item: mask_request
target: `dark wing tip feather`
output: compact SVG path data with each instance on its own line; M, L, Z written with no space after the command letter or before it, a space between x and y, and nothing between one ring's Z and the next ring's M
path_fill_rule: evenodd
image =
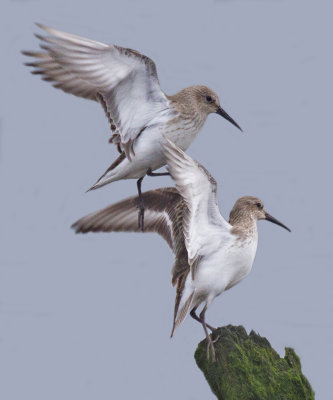
M184 263L187 263L187 254L184 242L182 223L184 203L176 188L162 188L142 193L145 207L145 232L155 232L162 236L167 242L177 257L173 271L173 276L178 275L180 270L184 271ZM73 224L72 227L76 233L99 232L137 232L141 231L138 224L138 196L133 196L96 212L90 214L80 219Z
M86 233L78 223L78 221L76 222L71 225L71 229L73 229L74 230L76 234L81 233Z
M23 56L34 57L38 57L38 55L39 53L35 51L25 50L21 50L21 54L25 55Z
M49 32L50 28L51 30L52 28L46 26L46 25L36 22L34 24L39 28L47 32Z
M34 36L41 41L44 41L42 42L46 41L46 39L43 35L36 33L34 33Z
M83 217L71 225L71 229L73 229L76 234L81 233L85 233L89 232L89 228L88 227L83 225L82 222L82 220L86 217Z
M36 62L25 62L24 65L30 67L36 67L37 63L36 65Z

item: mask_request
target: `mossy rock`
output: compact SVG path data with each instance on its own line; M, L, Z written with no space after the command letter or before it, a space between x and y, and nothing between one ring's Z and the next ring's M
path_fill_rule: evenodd
M271 346L267 339L257 334L253 331L248 335L243 326L228 326L216 329L212 335L213 339L220 335L220 339L215 343L216 359L214 363L206 358L206 340L200 342L195 353L195 359L198 366L203 372L214 394L221 400L309 400L314 399L314 393L308 381L301 371L300 359L292 348L285 348L285 357L281 358Z

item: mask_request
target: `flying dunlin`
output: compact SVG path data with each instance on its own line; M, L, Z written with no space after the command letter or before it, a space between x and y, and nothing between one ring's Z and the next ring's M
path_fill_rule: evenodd
M217 113L241 130L239 126L221 107L217 94L206 86L194 86L188 87L171 96L166 95L160 88L155 63L149 58L134 50L113 45L108 45L36 24L50 35L48 36L35 35L41 42L41 52L23 51L23 54L35 58L34 62L25 63L33 69L32 74L41 74L43 80L52 82L53 86L80 97L98 101L102 104L113 133L110 142L117 145L120 155L90 190L98 188L115 181L125 179L137 179L137 185L140 200L138 204L139 211L139 224L143 230L144 207L141 191L141 184L145 175L154 176L165 175L169 173L154 173L153 171L162 167L166 162L160 143L163 132L183 150L187 149L198 133L210 113Z
M232 209L228 223L222 216L218 208L216 192L217 188L216 182L204 167L188 156L167 139L164 147L168 170L176 184L176 188L165 188L146 192L142 194L146 207L145 232L157 232L167 241L175 255L175 262L172 271L172 283L177 286L172 335L188 314L202 324L207 340L207 357L211 356L215 361L215 348L206 328L214 330L205 320L205 313L214 298L235 285L247 276L251 269L256 254L258 237L256 221L263 219L268 220L290 231L287 227L266 212L261 200L256 197L248 196L239 198ZM139 201L138 197L132 197L82 218L72 225L77 233L122 231L139 231L136 219L136 209ZM202 302L204 306L199 316L195 312Z

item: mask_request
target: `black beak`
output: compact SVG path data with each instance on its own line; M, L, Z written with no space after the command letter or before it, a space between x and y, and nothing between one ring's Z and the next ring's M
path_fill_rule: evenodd
M235 126L242 131L242 129L240 127L228 114L219 106L216 112L218 114L227 120Z
M267 220L282 227L290 232L291 232L291 230L283 224L269 214L267 213L265 213L265 216L266 220Z

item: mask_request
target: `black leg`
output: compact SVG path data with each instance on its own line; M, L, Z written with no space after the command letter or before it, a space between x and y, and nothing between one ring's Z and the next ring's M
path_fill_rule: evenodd
M117 149L120 154L122 153L122 149L119 143L117 145Z
M190 315L191 317L202 324L202 320L197 316L196 311L197 308L195 308L191 310ZM212 332L216 329L210 325L206 324L207 328L211 330Z
M144 231L144 203L142 195L141 188L142 181L144 177L141 177L137 182L138 198L138 202L137 207L139 208L138 221L138 225L142 232Z
M158 173L154 173L151 169L150 167L147 171L147 175L152 177L161 176L170 176L170 173L168 172Z
M138 221L138 225L142 232L144 231L144 203L142 195L141 187L142 181L144 177L142 177L137 181L138 197L138 206L139 210ZM146 175L154 177L157 176L162 176L171 175L167 172L161 173L153 173L150 167L147 171ZM118 145L119 146L118 150L119 150L120 146Z
M138 225L142 232L144 231L144 203L142 195L141 187L142 181L144 177L142 177L137 181L138 197L138 206L139 210L138 221ZM171 175L167 172L161 173L153 173L150 167L147 171L146 175L154 177L155 176L162 176Z

